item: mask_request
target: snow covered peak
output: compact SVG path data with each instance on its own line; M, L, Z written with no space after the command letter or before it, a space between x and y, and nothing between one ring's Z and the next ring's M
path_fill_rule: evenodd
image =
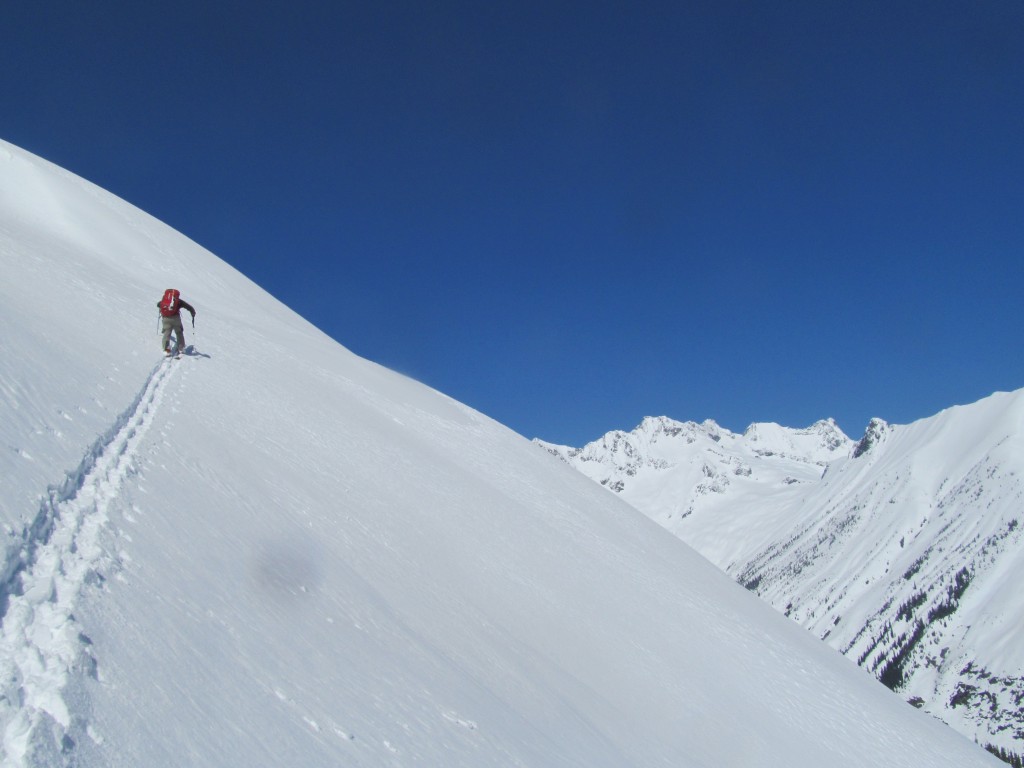
M699 423L693 421L681 422L662 416L660 417L645 417L640 424L629 435L639 441L649 445L661 441L679 439L691 443L699 439L709 439L718 443L724 436L729 436L733 434L718 425L715 421L709 419Z
M741 436L721 427L714 420L681 422L665 417L647 417L631 432L613 431L578 449L535 441L547 450L633 503L647 496L650 487L681 488L696 484L698 496L710 491L720 493L744 478L769 475L777 482L816 478L827 461L848 454L852 443L831 419L820 421L805 429L786 428L774 423L752 423ZM671 492L658 490L658 496L668 501L668 508L656 510L655 517L667 519L687 515L698 501L692 499L685 504ZM650 514L651 508L642 502L641 507Z
M806 428L800 429L786 428L774 423L756 423L749 426L743 436L746 441L756 446L756 450L797 457L819 463L824 463L847 453L852 443L833 420L830 418L818 421Z
M3 766L177 766L332 765L503 768L510 766L678 766L985 766L991 759L978 747L909 707L627 505L481 413L348 352L212 255L124 202L26 153L0 142L0 325L5 329L0 371L0 509L3 525L0 739ZM153 304L173 284L198 310L196 330L187 329L192 355L164 361L158 348ZM81 322L83 295L102 308ZM652 445L670 450L678 440L659 437ZM719 444L696 435L702 451Z

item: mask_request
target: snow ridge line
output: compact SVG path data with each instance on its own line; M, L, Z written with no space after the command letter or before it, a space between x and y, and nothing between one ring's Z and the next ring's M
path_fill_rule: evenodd
M47 489L35 518L25 528L17 544L8 547L0 578L0 767L15 768L36 763L36 758L47 755L46 765L60 760L75 747L68 733L74 719L61 693L73 672L95 674L95 663L89 651L89 639L81 633L73 614L81 588L97 579L96 569L105 557L99 539L106 522L108 505L118 496L124 480L133 473L137 446L153 420L174 367L163 359L152 371L130 407L119 416L109 430L94 442L75 471L67 473L64 481Z

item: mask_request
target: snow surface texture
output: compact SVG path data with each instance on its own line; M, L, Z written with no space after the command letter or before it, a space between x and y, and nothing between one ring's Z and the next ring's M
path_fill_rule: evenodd
M827 420L802 431L758 423L739 436L710 422L681 424L668 419L647 419L633 433L613 432L581 449L544 446L667 527L731 575L913 702L978 742L1024 755L1024 598L1016 586L1024 561L1024 485L1024 391L999 393L971 406L955 407L905 427L874 420L856 445Z
M451 399L349 353L209 253L124 202L16 148L0 142L0 322L5 330L0 366L0 504L4 527L2 734L3 766L588 766L998 766L982 749L911 707L764 604L663 529L519 436ZM191 354L178 361L160 358L154 304L165 287L178 287L198 311Z

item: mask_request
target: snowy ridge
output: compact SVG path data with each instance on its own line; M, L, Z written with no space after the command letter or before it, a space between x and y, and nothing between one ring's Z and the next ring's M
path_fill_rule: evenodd
M873 419L858 443L843 439L823 421L808 430L749 428L742 439L717 440L713 446L689 440L655 451L648 440L634 439L633 465L648 470L630 472L600 440L579 451L548 447L585 474L600 481L695 547L725 571L914 703L979 742L1024 755L1024 644L1015 628L1024 623L1024 605L1013 582L1024 563L1024 483L1024 392L997 393L974 405L957 407L905 427ZM772 434L771 450L763 452L752 436ZM807 445L808 434L821 434L823 443ZM621 433L609 433L611 441L628 439ZM751 468L734 476L727 468ZM832 459L820 465L824 450Z
M96 576L96 567L105 556L98 539L107 521L107 507L133 468L134 451L148 428L173 368L169 360L160 362L137 397L106 434L97 440L74 472L68 473L61 485L49 487L32 524L22 533L20 545L8 544L4 566L2 629L0 656L1 703L0 717L6 766L30 765L42 760L55 743L70 748L65 736L72 716L62 694L70 673L93 665L87 641L73 615L80 591ZM38 734L45 723L50 733Z

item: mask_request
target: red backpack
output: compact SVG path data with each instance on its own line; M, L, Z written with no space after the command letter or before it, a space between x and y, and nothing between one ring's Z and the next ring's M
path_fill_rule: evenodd
M165 317L172 317L179 315L180 305L180 291L176 289L166 289L159 304L160 314Z

